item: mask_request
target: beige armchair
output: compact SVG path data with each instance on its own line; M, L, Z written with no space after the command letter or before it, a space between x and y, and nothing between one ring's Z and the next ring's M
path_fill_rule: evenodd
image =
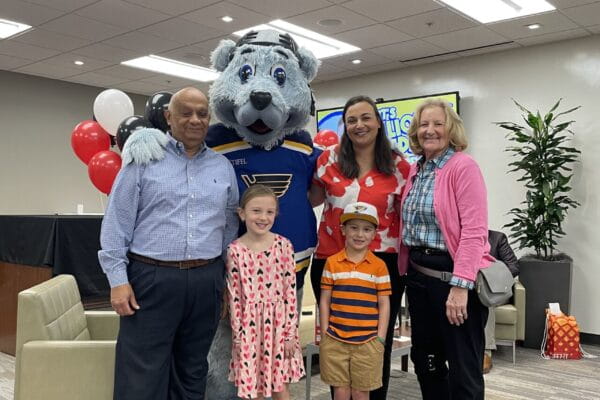
M19 293L18 299L16 359L15 372L15 400L111 400L113 395L115 351L116 338L119 327L119 316L111 311L84 312L75 278L70 275L60 275Z
M495 308L495 316L496 320L495 329L495 333L496 345L512 346L513 354L513 364L515 363L516 343L517 340L524 340L525 336L525 300L526 294L524 286L517 280L513 287L514 295L510 303Z

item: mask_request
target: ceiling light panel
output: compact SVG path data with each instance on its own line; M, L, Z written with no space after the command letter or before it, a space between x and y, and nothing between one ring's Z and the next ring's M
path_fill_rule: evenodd
M362 50L360 48L338 40L281 20L274 20L268 23L256 26L235 32L233 34L240 37L252 30L257 31L266 29L270 29L278 31L282 33L288 33L292 36L299 46L304 47L312 51L315 56L320 59L337 56Z
M153 55L150 55L122 62L121 64L131 67L147 70L164 74L202 82L207 82L215 80L220 75L217 71L191 64Z
M556 8L545 0L436 0L439 2L447 5L461 13L466 15L482 23L487 23L517 18L554 10Z
M31 26L26 24L21 23L4 19L0 19L0 39L4 39L15 35L19 33L27 30L31 28Z

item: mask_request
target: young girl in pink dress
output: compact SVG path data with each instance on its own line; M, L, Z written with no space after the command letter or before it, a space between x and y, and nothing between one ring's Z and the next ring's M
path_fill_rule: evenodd
M298 332L297 321L295 266L292 246L289 240L270 231L278 211L277 198L273 191L264 185L252 185L243 193L238 211L241 220L246 224L247 232L229 245L227 257L227 292L233 344L229 378L238 389L238 396L245 399L261 399L272 396L273 400L289 399L288 383L299 381L304 374L304 370Z

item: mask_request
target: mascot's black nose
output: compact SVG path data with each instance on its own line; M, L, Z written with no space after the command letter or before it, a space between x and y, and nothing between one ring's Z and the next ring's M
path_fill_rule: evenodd
M258 110L262 110L266 108L271 102L272 101L272 97L270 93L268 92L257 91L253 91L250 96L250 99L254 107Z

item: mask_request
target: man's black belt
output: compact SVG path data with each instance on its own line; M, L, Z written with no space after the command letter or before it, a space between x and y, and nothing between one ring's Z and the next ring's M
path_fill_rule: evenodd
M166 261L158 260L148 257L134 253L129 252L127 255L130 259L142 262L148 264L160 266L165 267L169 267L181 269L191 269L208 265L215 261L218 257L210 259L199 259L179 261Z

